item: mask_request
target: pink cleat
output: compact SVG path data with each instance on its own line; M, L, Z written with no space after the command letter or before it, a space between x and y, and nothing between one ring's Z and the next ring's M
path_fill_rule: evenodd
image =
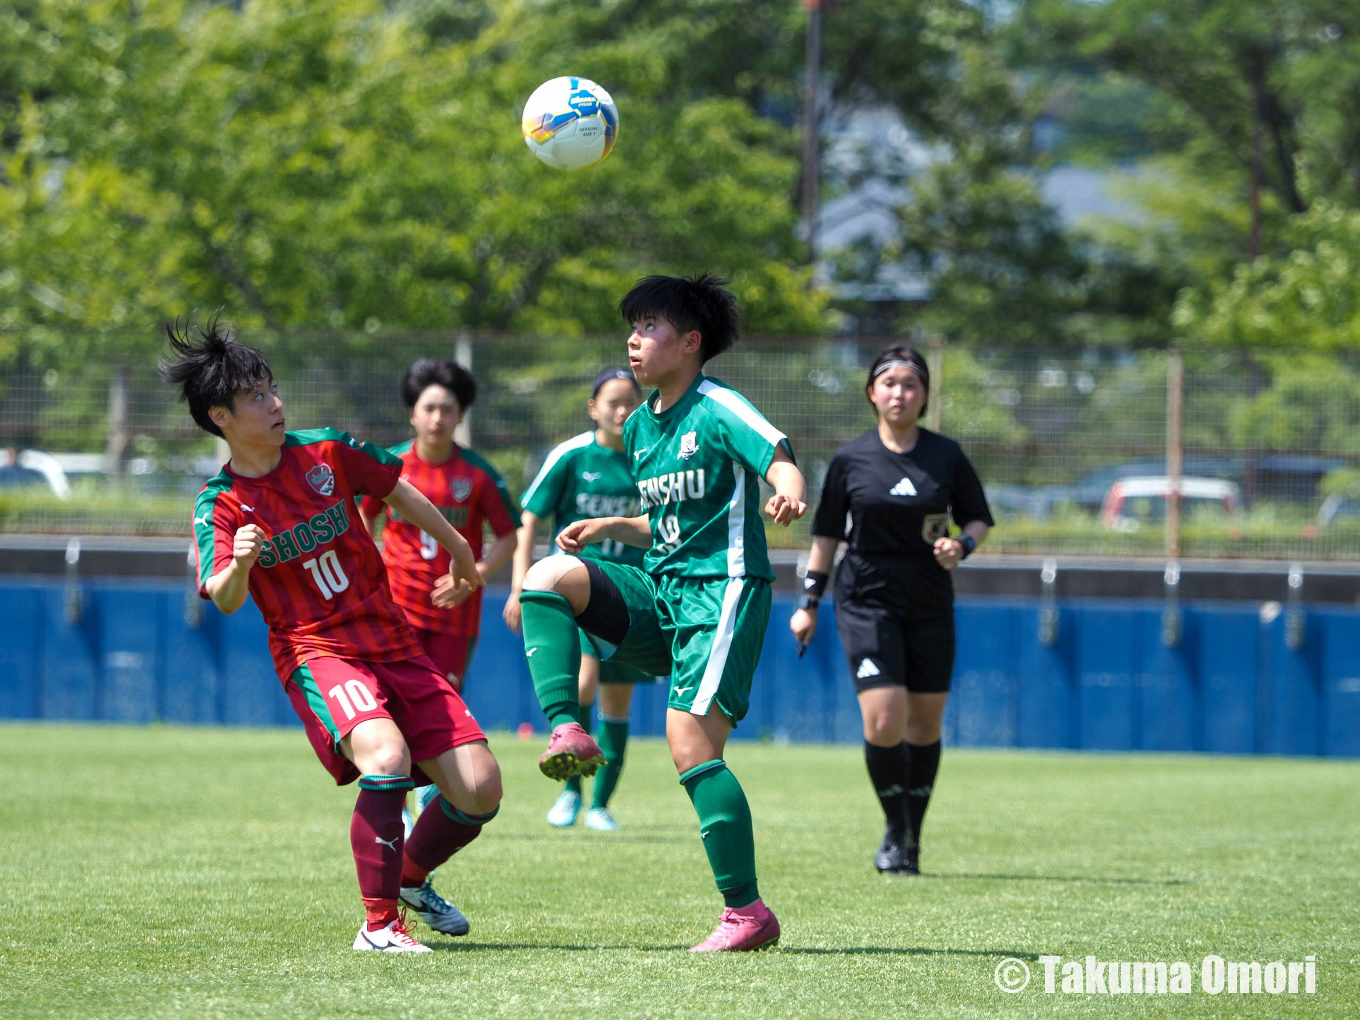
M692 947L691 952L749 951L765 949L777 945L780 937L780 925L774 914L766 907L760 898L744 908L725 908L718 925L711 935L700 944Z
M549 746L540 759L539 766L544 775L555 780L564 780L572 775L593 776L606 759L598 745L579 723L566 723L554 728Z

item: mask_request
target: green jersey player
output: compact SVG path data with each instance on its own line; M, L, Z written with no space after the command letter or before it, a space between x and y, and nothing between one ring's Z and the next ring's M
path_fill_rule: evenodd
M774 491L763 512L785 527L805 513L805 484L786 439L740 394L704 374L703 366L737 339L737 304L718 277L704 275L694 278L652 276L640 281L621 301L620 312L633 329L627 344L630 365L640 383L655 389L624 426L624 446L641 500L642 515L590 518L571 523L556 538L565 555L549 557L528 570L521 595L526 661L553 734L539 767L551 778L594 773L604 756L577 720L578 625L589 634L602 660L615 660L656 675L671 674L666 731L672 758L699 818L702 843L726 906L716 930L693 951L753 950L777 943L780 924L758 895L750 810L744 792L722 757L729 734L748 710L750 685L770 615L772 578L760 513L759 480L768 480ZM607 540L647 549L642 567L582 557L587 546Z
M522 521L514 563L512 590L502 615L512 631L520 631L521 619L519 595L530 564L539 522L552 519L554 535L570 524L586 518L638 515L641 504L622 437L624 423L641 402L641 391L630 370L612 366L597 374L586 410L596 427L561 443L552 450L521 499ZM599 695L599 744L605 760L595 779L586 827L604 831L617 830L618 824L608 807L621 775L626 749L633 684L655 682L657 678L613 660L602 663L590 637L580 630L581 660L578 684L581 726L589 733L591 708ZM558 827L574 826L582 805L581 777L573 774L547 816L548 823ZM641 566L645 550L607 539L582 549L581 557Z

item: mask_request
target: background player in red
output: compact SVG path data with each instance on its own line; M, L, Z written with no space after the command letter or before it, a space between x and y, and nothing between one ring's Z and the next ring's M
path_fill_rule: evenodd
M385 451L331 428L286 433L282 402L267 362L213 320L191 341L188 329L168 328L172 357L160 365L165 379L178 385L194 419L205 431L226 439L232 458L197 496L193 529L199 558L200 594L231 614L253 596L267 624L274 664L318 758L339 785L357 780L360 788L351 824L351 840L366 917L353 948L407 953L430 951L409 936L397 902L408 904L435 929L457 936L469 930L464 916L434 892L427 875L473 839L498 810L501 793L499 768L476 721L426 656L391 595L381 560L369 534L356 521L355 495L384 499L405 518L436 536L453 566L434 588L435 603L451 604L482 585L467 543L420 493L400 477L401 462ZM407 840L400 813L414 777L440 787L440 810L426 811Z
M478 385L470 372L454 362L420 358L407 369L401 383L402 399L409 409L415 438L390 449L403 463L403 478L429 499L469 544L483 583L508 563L515 552L520 509L497 471L474 451L458 446L453 433L475 400ZM428 534L403 517L398 509L371 495L361 502L361 513L371 534L381 518L382 552L394 598L405 613L425 651L460 693L479 631L482 601L480 589L456 607L435 606L429 596L434 582L449 571L449 554ZM489 525L496 539L483 555L484 525Z

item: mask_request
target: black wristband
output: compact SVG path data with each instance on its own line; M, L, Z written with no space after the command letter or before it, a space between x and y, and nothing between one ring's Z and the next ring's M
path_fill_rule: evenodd
M957 541L961 544L962 550L960 560L968 558L975 550L977 545L976 541L972 536L965 533L960 535Z
M819 601L828 583L829 575L821 571L806 570L803 585L804 598L809 598L815 603Z

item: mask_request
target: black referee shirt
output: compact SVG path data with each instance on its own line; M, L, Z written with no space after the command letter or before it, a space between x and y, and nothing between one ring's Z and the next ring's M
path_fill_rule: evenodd
M950 515L960 527L975 520L994 525L980 481L958 443L921 427L914 448L903 454L885 448L876 427L840 447L832 458L812 527L813 535L847 541L850 554L838 572L836 587L838 597L874 592L894 603L906 599L915 606L952 604L952 580L933 556L934 540L947 534Z

